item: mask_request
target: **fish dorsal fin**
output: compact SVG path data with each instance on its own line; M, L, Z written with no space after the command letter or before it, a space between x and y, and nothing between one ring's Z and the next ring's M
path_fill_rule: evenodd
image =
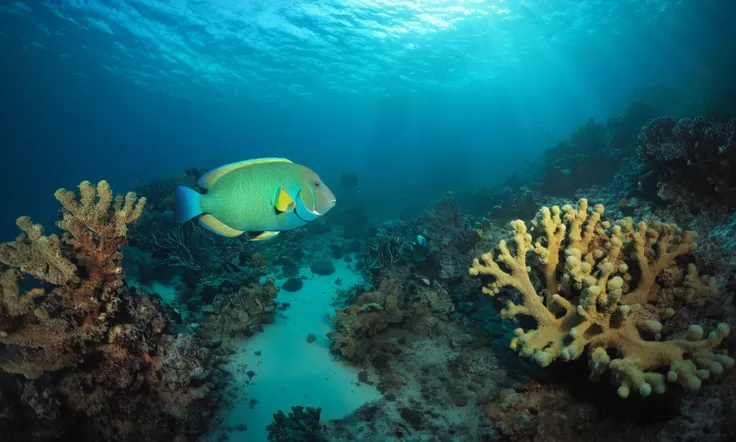
M198 218L201 225L208 230L223 236L233 238L231 237L236 237L244 233L244 231L240 231L232 228L226 225L220 221L210 214L204 214Z
M235 170L245 167L257 164L271 163L280 162L291 163L293 162L285 158L261 158L257 159L247 160L224 165L210 171L201 177L198 182L199 186L204 189L211 189L219 178Z
M264 231L262 232L252 232L250 233L250 237L247 239L250 241L260 241L270 239L276 236L281 232L277 231Z
M279 187L276 193L274 204L275 209L278 213L289 212L293 211L296 206L296 204L294 200L283 187Z

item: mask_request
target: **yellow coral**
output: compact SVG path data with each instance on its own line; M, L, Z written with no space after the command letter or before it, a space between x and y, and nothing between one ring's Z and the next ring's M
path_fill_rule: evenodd
M687 339L658 340L663 320L673 315L673 307L679 301L689 301L695 296L709 296L715 293L714 281L706 276L700 277L692 264L685 274L678 269L674 259L690 252L695 246L695 233L679 232L676 226L660 223L634 225L629 218L612 225L601 220L605 208L599 204L589 213L587 201L582 199L576 209L571 206L542 208L532 224L542 232L535 243L524 222L519 220L511 222L514 235L515 255L504 240L499 243L500 255L486 253L474 261L469 273L474 276L487 275L494 279L482 290L492 296L505 287L511 287L521 294L522 303L518 305L510 301L502 311L504 319L522 315L533 316L538 327L530 330L516 329L510 347L544 367L559 358L566 361L576 359L588 348L590 355L591 379L596 379L609 368L620 397L627 397L633 387L643 396L665 390L665 376L653 371L665 367L669 369L666 380L679 383L691 390L699 388L701 380L734 366L734 359L713 351L729 333L729 327L722 323L704 340L702 330L697 326L688 333ZM526 255L533 250L543 270L544 289L538 293L529 275L532 270L527 264ZM679 287L662 287L655 281L665 270L677 276ZM655 340L646 341L639 332L654 334ZM638 272L628 272L638 266Z

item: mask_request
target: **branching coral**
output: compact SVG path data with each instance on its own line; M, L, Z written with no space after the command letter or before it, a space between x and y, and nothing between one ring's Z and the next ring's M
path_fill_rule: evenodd
M17 218L16 223L22 232L17 238L15 242L0 244L0 263L18 268L25 273L52 284L59 285L78 280L75 274L76 268L70 261L63 256L61 249L61 242L57 235L43 236L43 226L34 224L28 216Z
M113 292L123 285L120 248L126 244L127 225L138 219L145 205L145 198L137 199L133 193L113 199L108 183L102 180L95 189L88 181L80 184L80 197L78 202L75 193L61 189L56 192L56 198L63 204L62 217L57 225L66 231L61 239L55 235L44 236L42 226L33 223L28 217L19 217L17 224L23 232L13 243L0 244L0 262L11 267L0 275L0 344L6 345L0 360L0 368L34 379L46 371L53 371L77 362L87 343L102 336L106 329L106 318L119 309ZM22 293L18 284L24 273L52 285L52 289L36 288Z
M63 207L58 226L66 231L61 237L43 235L43 230L25 217L17 220L22 233L15 242L0 245L0 365L0 380L16 400L6 402L9 409L25 427L0 419L0 432L10 440L42 440L74 437L92 440L174 440L179 436L203 432L204 417L197 407L212 408L218 397L213 390L217 361L203 341L186 334L168 335L164 310L158 299L126 287L121 263L123 246L127 244L128 225L138 220L146 201L132 193L114 198L107 183L103 181L94 186L87 182L81 183L79 196L62 189L55 194ZM37 279L38 287L23 291L21 280L26 275Z
M522 220L512 221L514 253L505 241L499 242L500 253L495 257L489 252L474 260L469 272L472 276L490 276L494 280L482 290L493 297L507 286L520 292L522 303L508 302L502 313L503 318L513 318L518 315L531 316L538 324L533 330L517 329L510 347L544 367L560 358L565 361L579 358L587 346L590 359L591 379L595 380L609 368L620 397L627 397L633 388L645 397L653 392L662 393L666 387L665 380L679 383L689 390L698 390L702 381L733 366L735 359L714 350L729 333L729 326L723 322L705 338L702 326L692 325L684 338L661 340L662 321L674 314L674 308L697 296L706 296L715 294L714 281L706 276L699 276L693 264L682 271L675 260L695 248L695 233L679 232L676 226L660 223L634 225L630 218L613 224L601 220L605 208L599 204L589 213L587 200L581 200L577 209L570 206L541 208L532 225L542 231L535 243ZM532 268L526 261L529 251L536 256L543 289L539 292L531 279ZM652 336L655 340L646 340L643 336ZM667 369L666 376L657 371Z

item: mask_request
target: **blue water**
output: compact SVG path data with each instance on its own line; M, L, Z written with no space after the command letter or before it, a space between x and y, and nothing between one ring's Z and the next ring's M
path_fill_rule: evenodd
M174 175L186 167L207 167L258 156L284 156L313 168L330 184L345 170L359 174L362 192L375 215L389 214L408 203L430 201L449 189L457 192L487 186L521 169L590 117L602 120L627 106L635 88L659 84L698 85L694 78L707 79L718 59L733 52L733 2L725 0L603 0L303 1L297 0L33 1L5 1L0 4L0 126L3 166L0 187L4 191L0 239L15 237L14 217L24 213L49 226L56 215L55 188L75 186L79 181L106 179L120 192L158 176Z

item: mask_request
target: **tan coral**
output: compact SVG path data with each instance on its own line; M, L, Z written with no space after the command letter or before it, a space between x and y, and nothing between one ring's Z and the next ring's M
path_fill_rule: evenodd
M0 244L0 263L11 267L0 271L0 347L0 370L22 374L31 379L76 363L83 357L87 345L107 333L108 321L118 309L118 289L124 285L121 248L127 243L127 226L140 217L146 201L132 193L114 198L107 182L102 181L94 188L88 181L80 184L79 201L74 192L59 189L55 195L63 205L62 218L57 225L66 231L61 238L55 235L44 236L42 227L27 217L18 218L17 223L22 232L15 242ZM25 274L54 286L21 291L18 283Z
M43 236L43 226L33 223L29 217L25 216L17 219L16 223L22 232L14 242L0 244L0 262L11 267L17 267L24 273L31 275L40 280L56 285L61 285L79 280L75 274L77 269L61 252L61 242L57 235Z
M135 222L141 215L146 203L146 197L138 198L134 192L129 192L124 196L118 195L113 199L112 192L108 183L103 180L98 183L96 187L86 180L79 185L79 202L74 192L64 189L58 189L54 195L64 208L62 220L57 223L58 227L67 231L74 237L79 237L91 231L103 238L127 237L127 225Z
M44 294L44 290L39 288L33 289L22 294L18 284L22 276L21 272L14 269L10 269L0 273L0 317L6 316L15 317L28 313L33 305L33 299Z
M605 208L598 204L590 214L586 200L581 200L577 209L570 206L542 208L532 224L542 231L535 244L523 221L512 221L515 250L514 255L505 241L499 242L500 255L486 253L474 261L469 273L474 276L486 275L494 278L482 291L492 296L507 286L520 292L522 302L518 305L509 300L501 315L506 318L522 315L532 316L537 322L537 328L529 330L517 329L510 346L543 367L560 358L567 361L579 358L587 346L590 354L591 378L596 379L609 368L620 397L627 397L632 387L644 396L665 390L665 376L653 371L669 367L668 381L677 382L692 390L698 388L701 380L734 366L734 359L713 351L729 333L729 326L721 323L706 339L696 330L688 334L688 339L657 340L662 329L661 321L671 316L676 303L689 300L696 296L712 296L716 287L710 278L698 275L694 266L689 266L686 274L678 269L675 259L690 252L695 246L695 233L679 232L676 226L660 223L634 225L630 218L612 225L601 220ZM531 280L527 257L528 251L534 251L542 271L544 287L540 296ZM666 269L679 276L680 288L661 287L655 280ZM653 335L656 340L644 340L641 332ZM635 266L640 270L632 274L628 271Z
M108 183L102 180L95 186L85 180L79 186L79 197L74 192L63 189L56 190L55 196L63 206L61 220L56 223L58 227L66 231L62 240L73 247L77 265L83 267L88 275L81 290L75 290L64 295L74 298L79 308L89 311L98 310L97 295L90 298L90 294L101 293L104 298L107 293L112 293L120 287L124 278L120 264L122 259L121 248L127 244L127 225L139 219L146 203L146 198L137 198L135 193L129 192L124 196L118 195L114 198Z

